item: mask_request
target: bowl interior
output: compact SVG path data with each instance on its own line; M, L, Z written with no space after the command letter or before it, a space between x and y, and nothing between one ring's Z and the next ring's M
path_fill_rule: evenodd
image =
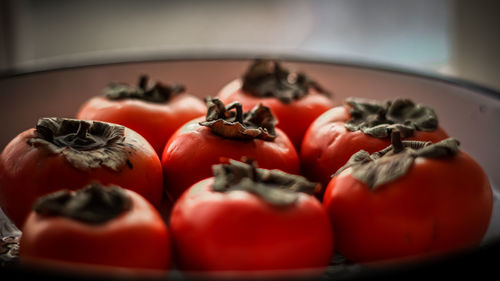
M362 67L355 65L298 61L284 61L284 66L294 70L305 72L334 94L332 100L341 105L346 97L359 97L382 100L387 100L399 97L411 99L417 103L426 104L434 108L438 115L440 124L451 136L460 140L462 149L471 155L484 168L490 179L495 194L494 211L491 224L484 241L500 237L500 213L499 200L500 174L496 173L500 156L500 149L495 147L500 140L500 93L485 93L481 88L465 87L457 83L401 72ZM110 82L123 82L135 84L140 74L147 74L154 80L183 83L189 92L199 97L214 96L227 83L241 76L249 65L250 60L176 60L174 61L139 62L84 67L41 72L14 76L0 79L0 118L3 122L0 137L0 147L3 149L11 139L24 130L34 127L39 117L74 117L80 106L88 99L101 93L103 88Z

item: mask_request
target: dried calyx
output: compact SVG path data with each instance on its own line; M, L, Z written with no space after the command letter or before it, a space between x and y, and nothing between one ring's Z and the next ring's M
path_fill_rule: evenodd
M130 209L132 204L124 189L117 186L103 186L97 183L93 183L77 191L63 190L59 191L40 197L35 203L33 209L37 214L48 216L60 216L92 224L104 223L117 217L121 214Z
M270 142L276 138L275 125L277 122L269 108L260 104L256 106L248 112L243 112L241 103L234 102L226 106L217 98L206 97L205 101L207 105L207 109L206 120L199 123L200 125L210 127L213 133L226 138L237 139L252 139L259 138Z
M138 99L155 103L163 103L168 102L171 97L177 94L183 93L186 88L182 85L176 84L168 85L157 82L150 85L148 82L148 75L141 75L137 87L133 87L122 83L112 83L104 89L104 93L107 98L112 100L133 99Z
M103 122L53 117L54 118L40 118L36 126L36 136L28 140L28 144L45 149L51 153L56 154L61 154L76 168L83 170L104 166L117 171L123 167L128 160L128 155L124 148L124 132L125 128L119 125Z
M299 99L305 96L309 93L309 89L312 88L318 92L330 97L330 93L326 91L316 82L312 80L303 73L291 73L282 67L277 61L271 60L264 60L260 59L255 61L243 77L242 91L258 97L274 97L286 104Z
M353 98L350 98L345 101L349 107L349 112L352 118L345 123L345 127L350 131L356 131L360 130L366 134L379 138L389 137L392 130L398 130L403 138L411 137L415 131L435 131L438 127L438 121L437 116L432 108L422 105L413 103L410 99L397 99L393 101L389 101L384 104L376 102Z
M13 227L6 223L2 225L7 232L2 234L7 236L0 237L0 268L4 268L11 265L16 266L19 262L19 244L20 236L9 234L10 229L8 229Z
M367 151L361 150L353 155L344 166L339 169L333 176L336 176L346 169L351 168L351 176L363 182L372 189L374 189L399 178L407 173L413 164L416 158L420 157L429 158L433 158L452 157L458 153L459 140L451 138L446 139L437 143L418 141L402 141L400 133L394 130L391 134L391 140L392 144L386 148L370 155Z
M310 182L303 177L286 173L280 170L270 170L257 168L254 161L247 159L243 159L244 162L230 160L229 164L221 164L213 166L214 180L212 187L213 190L219 192L228 192L236 190L241 190L249 192L258 196L272 205L278 207L285 207L293 205L298 198L300 192L310 194L314 194L321 191L321 184Z

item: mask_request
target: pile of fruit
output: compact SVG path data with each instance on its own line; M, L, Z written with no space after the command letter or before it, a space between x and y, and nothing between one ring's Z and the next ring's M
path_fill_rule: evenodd
M101 96L97 96L82 105L78 113L70 118L40 118L35 127L21 133L4 148L0 158L0 207L22 231L19 250L21 262L80 265L85 264L108 270L127 269L168 271L173 268L187 272L272 271L302 269L325 270L336 251L351 262L364 264L407 259L421 259L455 252L479 245L489 225L493 202L490 184L482 169L438 123L438 115L431 107L403 98L390 101L380 101L352 98L340 102L317 82L303 73L291 72L274 60L255 60L245 74L203 101L187 93L183 85L150 82L146 76L140 77L137 86L119 83L111 83Z

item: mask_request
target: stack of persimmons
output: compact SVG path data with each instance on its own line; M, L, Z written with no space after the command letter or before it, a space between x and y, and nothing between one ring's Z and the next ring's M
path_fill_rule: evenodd
M493 204L491 187L483 170L469 155L459 149L459 141L450 137L438 123L438 115L432 108L403 97L389 101L350 98L336 105L334 95L306 74L287 70L278 61L256 60L250 64L247 72L204 101L187 93L183 85L150 82L147 76L140 76L138 86L112 82L100 95L83 104L76 116L40 118L33 128L21 133L5 147L0 157L0 207L22 231L20 242L20 261L29 264L50 264L56 266L88 266L106 271L127 270L168 272L172 268L187 272L265 272L309 269L323 272L336 252L351 262L365 264L388 261L422 259L470 248L480 243L489 225Z

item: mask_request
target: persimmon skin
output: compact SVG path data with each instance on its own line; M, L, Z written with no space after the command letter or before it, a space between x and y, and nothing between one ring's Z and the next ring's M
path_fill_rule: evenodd
M135 99L111 100L100 96L92 98L82 105L77 114L77 119L91 120L95 120L119 124L127 127L141 134L153 147L160 158L166 143L173 133L181 126L185 123L206 113L206 106L200 99L187 93L172 96L169 101L164 103L156 103Z
M316 91L312 87L307 95L288 104L286 104L273 97L257 97L245 92L241 88L242 83L240 78L231 82L220 91L217 96L226 104L236 101L239 101L243 106L243 111L248 111L256 105L262 104L270 108L278 121L277 127L283 130L291 140L297 150L299 150L305 133L310 124L320 115L334 106L333 100L329 97Z
M114 184L137 192L151 202L155 207L159 207L162 199L163 179L161 163L156 153L149 143L141 136L132 130L125 128L125 138L124 142L133 145L133 149L126 145L124 147L128 152L129 165L124 165L118 172L104 166L82 170L71 165L61 153L53 154L42 148L28 144L29 139L36 137L35 129L31 128L16 136L5 148L0 157L0 205L8 217L20 228L31 210L33 204L38 197L62 189L79 189L92 182L97 181L104 185Z
M227 193L215 192L210 188L214 178L208 178L197 183L187 190L176 203L172 212L170 223L174 245L174 255L180 268L187 271L236 271L300 269L305 268L326 268L333 254L333 236L328 217L317 199L307 194L300 194L294 205L281 209L271 205L256 196L245 191L232 191Z
M359 131L352 132L346 129L344 125L351 117L346 106L337 106L324 113L315 120L312 123L305 134L300 151L301 171L309 180L321 182L325 186L329 183L333 174L347 162L352 155L360 150L364 150L370 153L382 150L391 144L390 138L376 138ZM406 140L430 141L434 143L448 138L447 134L442 128L438 127L438 129L430 132L424 131L415 131L414 135Z
M90 224L63 217L55 217L40 215L33 211L29 215L23 228L23 234L20 240L20 255L21 263L25 260L32 262L43 261L68 263L80 267L84 264L120 268L165 270L169 269L171 262L171 255L170 234L160 215L152 205L141 196L131 190L125 190L132 202L132 208L107 222L100 224Z
M491 187L486 175L479 165L466 153L460 152L456 156L439 159L418 158L408 172L400 178L371 190L367 185L351 176L351 169L347 169L331 180L325 192L323 204L329 215L335 232L336 249L349 260L359 263L369 263L402 259L416 259L447 254L477 246L481 241L488 228L492 214L493 198Z
M277 137L272 141L267 141L259 139L245 140L228 139L214 134L209 127L198 125L205 118L203 117L189 122L179 129L171 138L165 147L161 161L165 180L165 191L171 198L172 202L178 199L182 193L193 184L212 175L212 165L221 163L222 158L239 160L244 156L255 160L261 168L278 169L293 174L299 174L300 165L297 153L293 145L288 138L280 129L276 128Z

